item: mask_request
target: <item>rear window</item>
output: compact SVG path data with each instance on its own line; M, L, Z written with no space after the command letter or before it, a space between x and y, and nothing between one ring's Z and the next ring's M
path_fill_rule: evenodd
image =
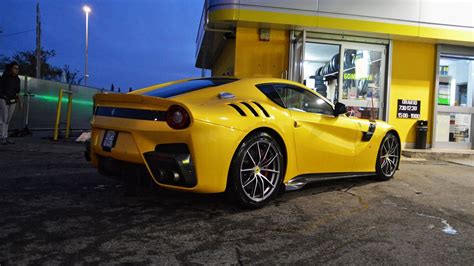
M273 86L274 85L268 84L261 84L257 85L257 88L269 98L274 102L280 106L284 108L286 108L286 107L282 100L281 96Z
M143 94L144 95L158 97L163 98L167 98L198 90L210 87L213 87L233 82L238 79L222 78L218 79L212 78L214 79L196 79L174 84L156 89L156 90L149 91Z

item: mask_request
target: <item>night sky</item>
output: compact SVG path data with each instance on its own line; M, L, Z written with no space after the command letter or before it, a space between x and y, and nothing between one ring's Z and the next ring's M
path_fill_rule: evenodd
M39 0L42 26L42 47L48 50L54 49L58 55L49 62L57 66L70 65L73 70L78 70L81 78L84 74L85 48L85 15L82 8L85 3L93 9L89 16L89 74L88 85L95 87L109 89L111 84L124 90L130 87L134 89L172 80L200 76L201 71L195 67L196 36L202 11L204 0L92 0L88 1L74 0ZM0 55L11 56L18 51L35 50L36 0L0 0ZM15 35L9 34L32 30L32 31Z

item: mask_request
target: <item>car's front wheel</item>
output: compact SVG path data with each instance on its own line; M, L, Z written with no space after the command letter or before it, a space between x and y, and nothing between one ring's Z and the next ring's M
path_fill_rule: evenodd
M232 161L229 173L227 191L230 199L236 201L246 207L255 208L263 206L277 194L281 187L285 169L284 159L280 145L275 141L273 137L264 132L259 132L251 135L244 140L237 150Z
M377 157L376 168L377 177L381 180L388 180L392 178L398 168L400 160L400 150L401 152L400 142L395 134L390 131L384 138L381 143Z

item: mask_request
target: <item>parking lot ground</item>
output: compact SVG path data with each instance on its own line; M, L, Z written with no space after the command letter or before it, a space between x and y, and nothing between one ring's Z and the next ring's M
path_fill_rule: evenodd
M257 210L242 210L226 202L221 195L206 195L188 194L163 190L138 190L135 195L129 195L125 187L118 182L101 176L82 158L83 145L67 142L52 143L48 140L26 138L17 140L17 145L0 146L0 265L80 263L189 264L199 263L258 264L316 264L473 264L474 257L474 168L449 162L413 160L402 161L395 178L387 182L378 182L368 178L351 179L311 184L299 191L283 194L267 206Z

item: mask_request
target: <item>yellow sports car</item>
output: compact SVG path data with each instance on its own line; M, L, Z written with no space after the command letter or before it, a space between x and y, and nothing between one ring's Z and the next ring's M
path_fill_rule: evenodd
M373 175L383 180L391 179L398 167L400 156L400 139L395 129L383 121L371 121L348 116L345 105L339 102L334 105L325 98L300 84L283 79L253 78L244 79L228 78L203 78L177 81L149 87L126 94L97 94L94 98L94 112L90 152L91 162L104 175L138 178L144 174L163 187L177 190L202 193L213 193L226 192L231 198L247 207L259 207L271 200L284 185L287 190L297 189L312 181L335 178Z

